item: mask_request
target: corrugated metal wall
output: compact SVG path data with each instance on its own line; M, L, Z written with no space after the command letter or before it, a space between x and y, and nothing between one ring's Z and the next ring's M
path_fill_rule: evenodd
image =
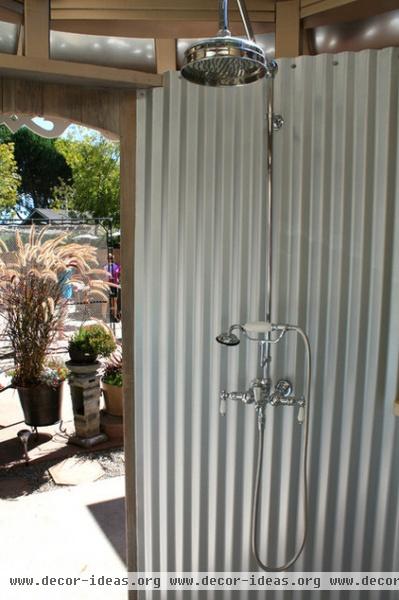
M218 394L221 389L245 388L256 371L256 357L247 343L228 350L217 345L213 337L231 323L264 317L266 252L265 227L265 84L229 90L211 90L187 84L174 73L164 89L145 93L138 101L138 200L136 260L136 355L137 463L139 519L139 565L141 570L255 570L250 550L250 520L255 451L255 417L253 407L230 406L226 420L218 416ZM398 115L399 53L398 49L282 60L275 86L275 109L287 120L283 130L275 135L274 293L274 320L300 323L310 334L314 359L310 473L310 528L307 544L296 570L399 570L399 438L391 406L397 391L399 322ZM262 523L262 557L280 562L292 551L301 528L298 471L301 430L291 409L269 410L266 433ZM303 379L302 357L294 344L285 344L274 358L274 374L292 376L299 393ZM219 597L252 598L256 593L222 593ZM218 599L218 593L202 592L191 597ZM363 593L362 598L389 597L387 593ZM268 593L270 600L295 596Z

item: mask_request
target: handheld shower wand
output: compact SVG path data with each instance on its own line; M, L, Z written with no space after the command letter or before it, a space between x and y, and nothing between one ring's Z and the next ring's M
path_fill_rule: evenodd
M302 505L303 523L303 530L302 541L292 557L285 564L278 566L272 566L264 564L260 558L258 548L259 527L257 525L259 511L260 491L260 486L263 462L264 436L264 429L258 431L258 453L252 509L251 532L251 536L252 552L259 567L265 571L279 572L287 570L297 561L305 546L308 530L308 463L309 429L310 401L311 363L311 352L309 340L306 334L300 327L294 326L288 326L286 331L294 331L301 336L305 344L307 359L305 394L306 399L299 409L298 416L298 420L300 423L304 422L302 467L303 487L303 501Z
M306 334L299 326L282 324L272 324L268 321L231 326L228 332L220 335L216 338L219 343L229 346L236 345L241 341L232 331L238 330L249 340L259 344L260 365L264 370L264 375L262 379L253 379L247 392L227 392L223 390L220 395L220 414L225 417L227 410L227 400L240 401L246 404L254 404L257 413L258 435L258 449L255 481L252 504L251 535L252 552L259 567L268 572L274 572L285 571L293 565L302 553L306 540L308 528L308 464L309 426L310 402L311 363L310 343ZM282 565L272 566L264 564L259 555L259 530L258 521L259 517L260 487L263 463L264 445L264 436L267 405L274 406L298 406L298 422L304 425L302 461L303 493L302 511L303 517L303 533L301 542L293 556ZM292 395L293 386L290 381L284 379L279 381L273 386L270 376L270 349L273 344L279 343L287 332L294 332L301 337L304 343L306 352L306 373L305 392L303 396Z

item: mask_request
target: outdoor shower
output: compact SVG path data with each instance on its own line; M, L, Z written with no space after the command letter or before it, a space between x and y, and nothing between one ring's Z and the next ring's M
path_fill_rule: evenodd
M261 47L257 45L249 19L244 0L236 0L248 40L231 36L228 21L228 0L219 0L219 31L216 37L197 42L186 50L182 74L189 82L216 87L240 85L253 82L265 77L271 79L267 107L268 137L267 157L268 189L267 231L268 243L268 257L266 275L266 317L264 321L232 325L228 331L217 336L217 342L227 346L235 346L239 344L241 335L258 345L261 376L253 379L246 391L240 392L230 392L222 391L220 395L220 414L226 415L227 401L232 400L254 405L257 417L258 437L258 455L252 507L251 533L253 554L259 567L266 571L283 571L292 566L300 555L304 547L308 528L308 492L307 469L311 367L311 357L309 340L305 332L298 325L276 324L272 323L272 249L273 185L272 175L273 145L273 132L283 126L283 117L273 114L273 79L277 72L277 64L267 59ZM302 503L304 528L302 541L294 556L281 566L268 566L261 561L258 550L260 484L262 471L266 409L268 405L273 406L298 407L298 422L304 424L302 461L303 489ZM280 342L288 332L295 332L304 342L307 360L305 390L304 396L293 395L293 387L289 379L282 379L273 384L271 374L272 347Z

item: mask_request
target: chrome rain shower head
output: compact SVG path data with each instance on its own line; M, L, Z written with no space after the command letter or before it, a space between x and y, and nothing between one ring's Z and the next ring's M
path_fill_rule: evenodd
M267 72L265 57L262 48L250 41L230 36L218 36L205 40L201 40L186 50L185 55L185 63L181 71L184 78L193 83L216 87L241 85L257 81L265 76Z
M254 82L264 77L273 77L277 70L277 64L273 61L268 61L263 50L256 42L245 4L244 0L237 0L241 16L248 39L244 39L232 36L228 28L228 0L219 0L219 31L216 37L198 41L186 50L184 64L181 70L182 76L190 82L202 85L218 87L241 85Z

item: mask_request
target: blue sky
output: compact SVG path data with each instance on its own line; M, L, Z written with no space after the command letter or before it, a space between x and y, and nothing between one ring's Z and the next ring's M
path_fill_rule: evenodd
M73 136L72 137L77 140L81 140L85 131L87 132L90 129L73 124L71 124L60 137L62 138L67 137ZM45 129L50 130L52 129L52 122L45 119L41 117L34 117L34 122Z

